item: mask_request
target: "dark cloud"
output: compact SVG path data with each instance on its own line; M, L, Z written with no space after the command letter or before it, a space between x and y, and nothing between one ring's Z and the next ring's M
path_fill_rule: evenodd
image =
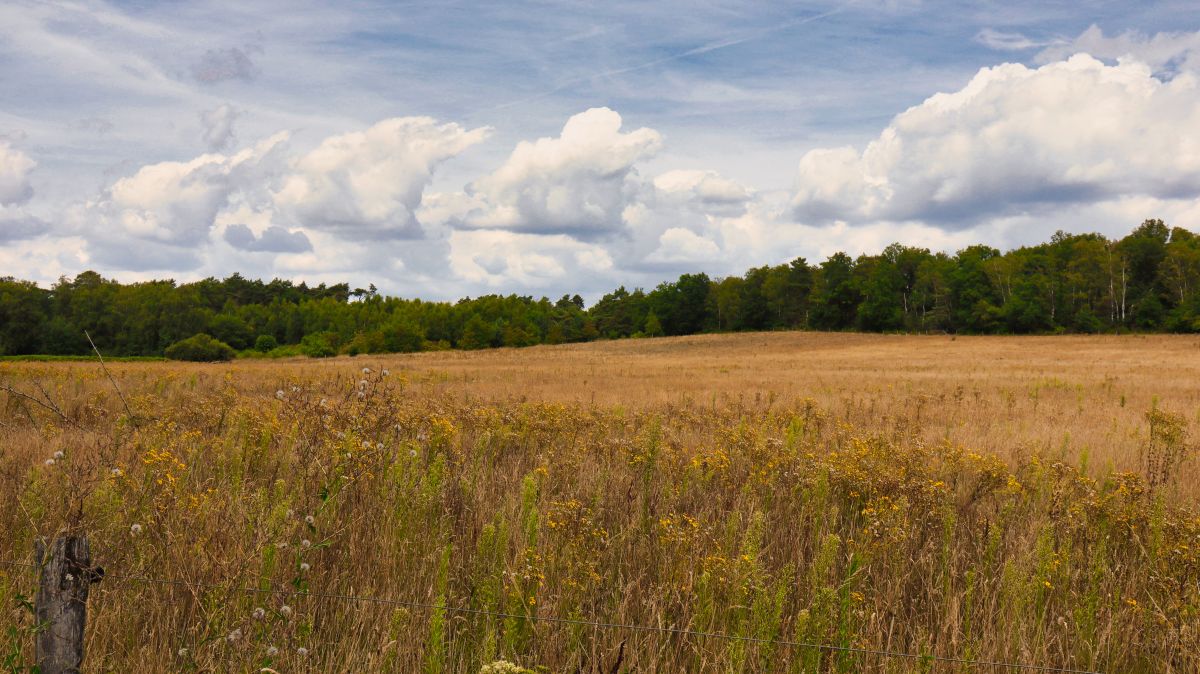
M242 250L254 252L295 253L308 252L313 250L312 244L306 235L301 231L291 231L283 227L274 225L267 228L260 237L256 237L250 228L243 224L233 224L226 227L224 234L225 241L234 247Z
M254 46L220 49L209 49L192 68L192 74L198 81L208 84L212 84L228 80L239 79L245 81L250 81L256 78L260 71L249 54L262 51Z
M4 243L33 238L49 231L49 224L37 217L20 214L6 215L0 211L0 243Z

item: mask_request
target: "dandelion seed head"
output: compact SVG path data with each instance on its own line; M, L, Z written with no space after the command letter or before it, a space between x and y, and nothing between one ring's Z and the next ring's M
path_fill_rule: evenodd
M241 629L237 628L230 632L226 637L228 642L232 643L236 642L241 639L242 635Z
M300 563L300 568L301 572L305 572L305 573L309 571L311 567L309 563L305 562Z
M49 466L53 466L55 463L55 459L51 458L50 458L45 461L45 465Z
M65 455L63 451L59 450L54 452L53 457L55 460L63 459Z
M371 373L371 369L369 367L365 367L363 368L362 369L362 374L366 375Z
M306 549L310 547L311 547L311 541L307 539L303 539L301 542L301 547Z
M180 647L177 652L178 657L182 658L186 658L189 653L188 649L185 647Z
M296 652L299 657L303 658L308 655L308 649L304 647L299 647Z
M290 617L293 611L291 607L285 604L286 605L282 605L279 611L282 616L286 618Z
M315 520L314 516L310 514L305 516L304 521L309 525L313 525L315 524Z
M138 523L133 523L130 528L131 535L139 535L143 529L142 525Z
M276 391L275 396L276 398L282 400L285 396L285 392L281 389Z
M112 468L110 472L112 476L117 477L121 476L123 471L119 468Z
M273 646L269 646L266 651L266 655L269 657L274 657L278 655L278 648Z
M260 607L256 607L252 613L253 618L257 620L263 620L266 615L265 609Z

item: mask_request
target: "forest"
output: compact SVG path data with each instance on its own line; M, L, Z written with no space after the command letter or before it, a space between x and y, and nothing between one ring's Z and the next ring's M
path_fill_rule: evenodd
M1118 241L1096 234L1073 235L1058 231L1049 242L1003 252L985 245L972 245L952 255L893 243L877 255L850 256L840 252L815 265L800 257L786 264L751 268L741 276L713 278L703 273L686 274L649 290L616 288L588 308L578 294L553 301L545 297L488 295L449 303L381 296L374 287L351 289L348 284L310 286L277 279L267 282L234 276L183 283L167 280L122 284L90 270L46 288L10 277L0 278L0 355L83 355L93 351L89 338L104 355L188 357L186 346L198 340L224 348L222 355L314 356L449 349L475 349L712 332L796 330L990 334L1137 332L1200 332L1200 235L1152 218Z

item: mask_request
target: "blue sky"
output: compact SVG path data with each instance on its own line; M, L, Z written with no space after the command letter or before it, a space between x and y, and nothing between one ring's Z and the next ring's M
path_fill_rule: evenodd
M978 240L1002 247L1043 240L1057 229L1121 234L1149 216L1200 229L1200 10L1194 2L732 2L344 2L16 2L0 6L0 273L46 282L90 268L124 280L243 275L376 284L389 293L441 298L496 292L591 295L619 285L650 285L688 270L724 275L801 255L819 260L833 251L874 252L893 241L950 251Z

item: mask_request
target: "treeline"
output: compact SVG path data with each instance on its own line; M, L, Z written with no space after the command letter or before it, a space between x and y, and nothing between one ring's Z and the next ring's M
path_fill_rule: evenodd
M816 266L800 258L786 264L753 268L741 276L714 279L704 274L686 274L651 290L618 288L587 309L579 295L551 299L492 295L446 303L379 296L374 287L351 290L347 284L311 287L278 279L267 283L236 275L184 284L168 280L124 285L89 271L46 288L10 278L0 279L0 355L89 353L85 329L103 353L121 356L162 355L169 347L198 334L209 335L237 350L283 355L299 353L315 356L456 348L471 349L708 332L793 329L972 333L1021 333L1143 331L1200 332L1200 237L1187 230L1148 219L1122 240L1057 232L1049 242L1004 253L984 245L971 246L953 255L894 244L877 255L850 256L838 252Z

